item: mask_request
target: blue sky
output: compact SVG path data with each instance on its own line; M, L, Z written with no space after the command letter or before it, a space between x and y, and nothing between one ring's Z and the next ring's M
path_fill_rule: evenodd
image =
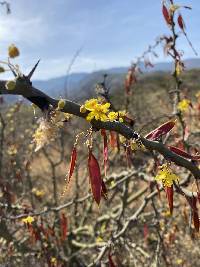
M7 48L9 44L14 43L20 48L21 56L14 61L19 64L24 73L27 73L36 61L40 58L41 62L35 75L34 79L44 79L65 75L69 64L77 50L82 47L81 53L72 67L71 72L90 71L117 66L126 66L146 49L148 45L154 43L155 38L160 35L169 32L161 13L161 0L39 0L10 0L12 12L12 15L6 15L3 8L0 9L0 51L1 59L5 59L7 54ZM199 0L184 1L176 1L185 5L193 6L192 10L183 10L182 13L185 19L189 36L198 53L200 54L200 36L199 32L200 22L200 4ZM185 51L184 58L195 57L191 49L183 37L179 42L180 48ZM160 53L159 61L168 60L164 58L161 49L157 51Z

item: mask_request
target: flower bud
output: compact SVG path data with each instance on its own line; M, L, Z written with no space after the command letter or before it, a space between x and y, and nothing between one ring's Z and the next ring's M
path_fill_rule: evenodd
M85 113L87 111L84 105L83 104L80 108L80 112L83 113Z
M58 105L58 109L63 109L65 105L65 101L62 99L60 101L59 99Z
M7 81L5 87L6 85L6 89L9 90L14 90L16 85L16 82L13 80L9 80L11 81Z

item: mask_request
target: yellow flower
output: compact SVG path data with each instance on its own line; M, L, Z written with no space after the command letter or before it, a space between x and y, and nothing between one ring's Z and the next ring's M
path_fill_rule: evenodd
M177 265L182 265L183 264L183 260L181 259L177 259L176 262Z
M56 264L57 263L57 259L55 257L51 257L51 260L50 260L52 264Z
M178 104L178 109L183 112L187 111L189 109L191 101L190 103L190 100L186 99L181 100Z
M164 187L169 187L173 185L173 181L179 181L179 177L175 174L172 171L167 164L163 164L165 165L160 166L160 171L159 169L158 173L155 178L156 181L160 181L162 182Z
M84 105L83 104L80 108L80 112L83 113L87 112L85 111L90 111L87 116L86 119L87 121L91 121L92 119L99 120L104 122L109 121L113 121L118 120L121 122L123 122L123 117L125 116L126 112L124 111L115 112L113 111L109 112L110 104L111 103L103 103L103 99L100 98L96 99L92 98L94 99L87 100Z
M130 144L131 150L135 151L139 149L139 147L137 143L133 141L134 142L130 142Z
M123 145L125 143L127 139L123 136L121 135L119 135L119 140Z
M98 236L96 239L96 243L101 243L105 241L101 238L103 237Z
M111 120L111 122L116 120L120 120L118 121L123 122L123 117L125 116L126 112L125 111L113 112L114 111L108 113L108 118L110 122Z
M84 105L86 110L90 111L94 111L96 107L98 104L98 99L89 99L91 100L87 100Z
M126 111L120 111L118 112L120 117L124 117L126 115Z
M86 109L92 111L87 115L86 119L87 121L91 121L93 119L99 120L104 122L108 120L107 114L109 110L110 104L111 103L99 104L95 102L97 101L92 101L91 103L87 103L85 106Z
M32 193L34 193L36 197L40 197L44 196L45 192L44 190L39 190L35 188L33 188L32 191Z
M161 214L165 217L171 217L171 214L169 210L166 211Z
M145 148L143 144L133 139L132 140L131 138L130 143L131 150L135 151L140 150L144 150Z
M29 216L27 217L22 219L22 223L23 222L27 224L31 224L34 220L35 219L31 216Z
M114 121L118 119L118 112L112 112L114 111L108 113L108 117L109 121Z
M8 54L10 58L14 58L18 56L19 56L20 53L18 48L13 44L11 44L8 48Z

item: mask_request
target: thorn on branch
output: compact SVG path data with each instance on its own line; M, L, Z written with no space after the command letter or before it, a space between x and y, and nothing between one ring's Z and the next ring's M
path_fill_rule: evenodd
M28 79L30 80L32 77L40 61L40 59L39 59L32 69L27 76Z

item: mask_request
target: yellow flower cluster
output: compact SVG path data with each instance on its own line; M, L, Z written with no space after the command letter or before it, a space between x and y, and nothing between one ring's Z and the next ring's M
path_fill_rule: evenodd
M34 220L34 217L30 216L26 216L28 217L22 219L22 222L27 224L31 224Z
M173 185L173 181L179 181L179 177L175 174L172 171L169 167L168 164L163 164L165 165L160 166L160 171L159 169L158 173L155 178L156 181L160 181L162 182L164 187L169 187Z
M109 121L114 121L119 120L117 121L123 122L123 117L124 117L126 113L123 111L115 112L111 111L111 112L109 111L110 105L110 103L103 103L103 99L99 98L97 99L91 99L86 101L84 105L81 106L80 111L81 113L85 113L86 111L90 111L89 112L86 118L87 121L91 121L92 119L99 120L104 122Z
M184 99L179 102L177 107L178 109L179 110L183 112L188 111L188 110L190 106L190 102L191 104L190 100L186 99Z

